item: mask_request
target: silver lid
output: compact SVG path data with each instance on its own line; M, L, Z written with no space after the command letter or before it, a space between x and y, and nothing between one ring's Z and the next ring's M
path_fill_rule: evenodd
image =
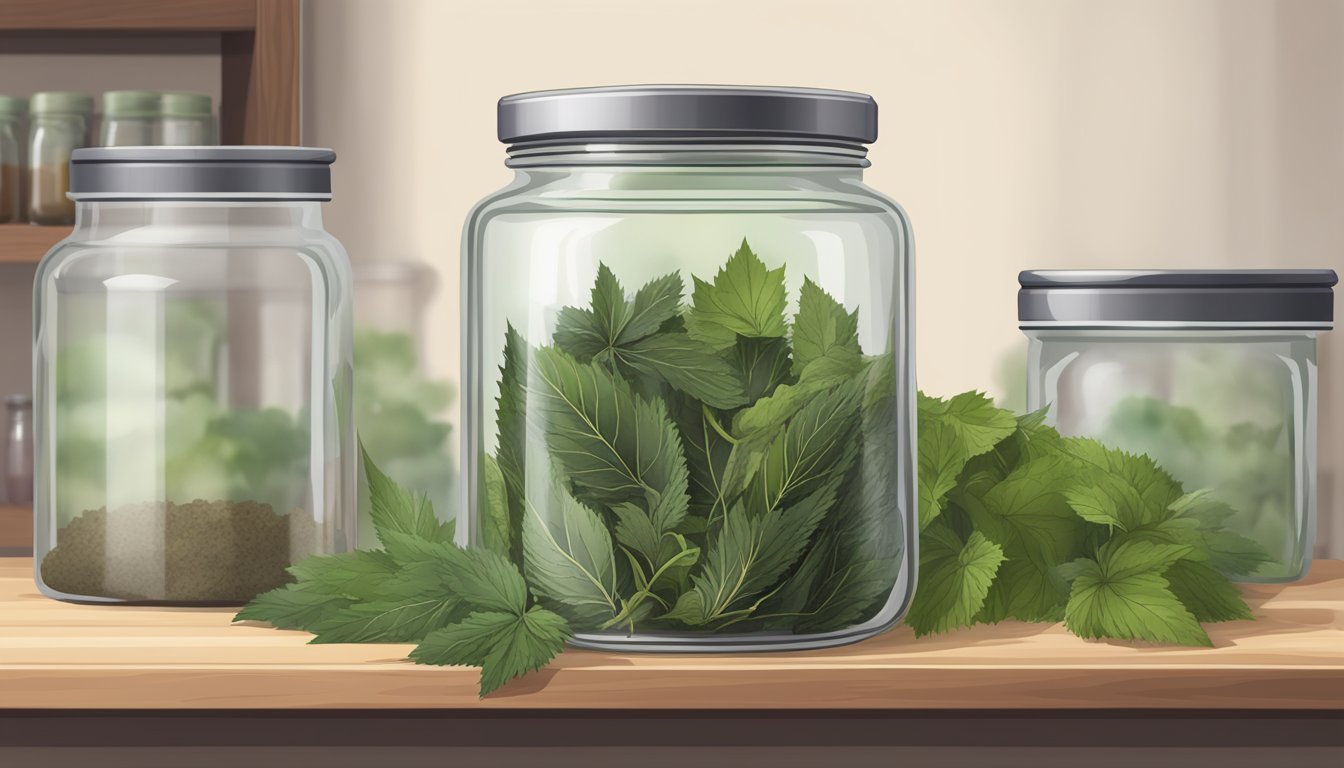
M1333 324L1333 286L1339 281L1335 271L1328 270L1037 270L1020 272L1018 303L1019 326L1024 329L1073 328L1143 328L1330 329Z
M871 96L850 92L807 88L665 85L595 87L532 92L505 96L498 103L498 137L504 144L556 139L649 138L742 138L746 136L870 144L877 139L877 105Z
M264 200L322 201L331 199L330 166L337 156L330 149L246 146L164 147L114 147L77 149L72 153L70 171L70 196L76 200Z

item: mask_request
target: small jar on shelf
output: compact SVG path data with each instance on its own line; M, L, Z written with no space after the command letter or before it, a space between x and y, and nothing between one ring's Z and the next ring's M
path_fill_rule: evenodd
M197 93L168 92L160 94L160 111L158 144L180 146L214 145L218 143L216 125L210 96Z
M160 94L154 91L134 90L104 92L102 101L103 119L100 135L100 144L105 147L118 146L145 146L158 144L156 135L160 116Z
M36 224L59 225L73 224L75 219L75 203L67 197L69 186L69 161L73 150L87 145L89 123L93 108L93 99L85 94L65 92L42 92L34 95L31 101L31 125L28 160L30 179L29 220Z
M9 223L23 220L23 189L24 185L22 126L27 113L27 100L22 98L0 95L0 223Z

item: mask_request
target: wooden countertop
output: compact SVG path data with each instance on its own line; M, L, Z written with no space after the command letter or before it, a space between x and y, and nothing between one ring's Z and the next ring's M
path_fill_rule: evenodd
M915 640L905 627L850 647L817 652L704 656L618 655L570 649L546 668L506 686L484 701L478 700L476 669L419 667L405 660L407 645L307 645L307 633L230 624L231 610L70 605L40 597L32 581L30 558L0 559L0 709L267 709L278 708L373 709L855 709L878 710L1035 709L1281 709L1344 711L1344 561L1317 562L1309 579L1293 585L1247 586L1244 590L1258 620L1209 625L1214 649L1186 649L1084 641L1067 634L1061 626L1006 623Z

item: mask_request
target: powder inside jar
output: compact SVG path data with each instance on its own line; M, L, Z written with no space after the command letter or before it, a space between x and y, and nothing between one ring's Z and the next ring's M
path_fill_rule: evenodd
M292 581L285 568L318 550L320 529L307 512L300 510L277 516L270 505L263 503L197 500L186 504L152 502L86 511L58 532L57 544L41 561L41 577L47 587L77 597L102 597L138 602L211 603L244 603L259 594Z

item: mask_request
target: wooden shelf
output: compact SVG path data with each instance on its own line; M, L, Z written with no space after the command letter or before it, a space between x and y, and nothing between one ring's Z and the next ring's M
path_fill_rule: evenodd
M292 145L300 144L300 0L0 0L0 35L55 33L76 36L109 36L146 33L218 35L221 55L221 94L219 116L221 144Z
M0 264L11 263L35 264L58 242L70 234L72 228L68 226L41 226L23 223L0 224Z
M31 551L33 539L33 519L31 507L25 506L0 504L0 553L19 551Z
M78 30L103 32L182 31L236 31L252 29L256 26L257 0L174 0L168 3L161 0L0 0L0 31L55 31Z
M40 597L33 584L30 558L0 559L0 709L216 710L309 708L363 710L830 710L908 711L953 710L1276 710L1344 711L1344 561L1318 561L1310 577L1298 584L1244 587L1257 619L1208 626L1216 648L1179 648L1082 641L1056 625L1003 623L917 640L906 627L850 647L806 653L707 655L621 655L569 649L544 669L512 682L483 701L478 699L476 669L421 667L405 661L408 645L308 645L309 634L249 624L230 625L232 610L71 605Z

